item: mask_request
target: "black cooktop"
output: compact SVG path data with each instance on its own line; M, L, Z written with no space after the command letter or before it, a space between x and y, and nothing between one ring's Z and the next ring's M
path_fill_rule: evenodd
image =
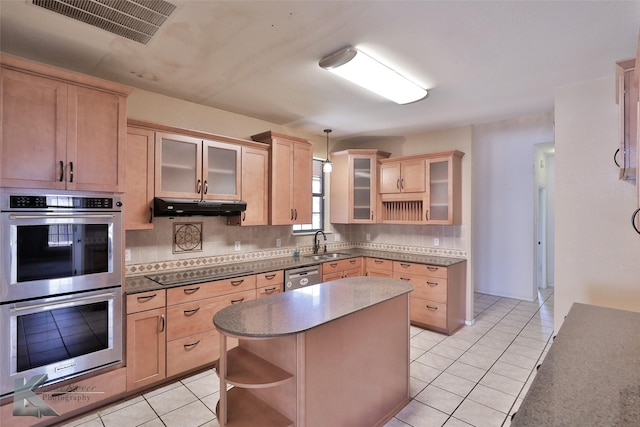
M208 267L204 267L200 269L187 270L176 272L159 273L145 276L147 278L161 285L166 286L187 285L219 280L232 277L236 277L252 273L252 270L245 267L229 265L228 266Z

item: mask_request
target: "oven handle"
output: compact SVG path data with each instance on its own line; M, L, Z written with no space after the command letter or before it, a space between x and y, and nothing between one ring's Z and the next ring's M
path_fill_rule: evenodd
M8 218L13 220L18 219L41 219L62 218L67 219L71 218L75 219L78 218L82 219L111 218L115 218L115 215L111 214L86 214L71 213L67 214L50 214L46 215L28 214L10 214Z
M112 292L100 294L89 296L72 298L59 301L60 302L52 301L47 303L33 304L21 306L15 306L10 308L10 312L14 312L23 311L55 305L72 303L90 300L98 299L102 299L106 297L114 297L116 293Z

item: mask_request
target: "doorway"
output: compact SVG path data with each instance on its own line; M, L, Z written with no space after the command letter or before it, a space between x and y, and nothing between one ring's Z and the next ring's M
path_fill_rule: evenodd
M534 277L532 290L534 297L538 295L538 289L544 289L554 284L554 200L555 178L555 150L553 142L535 145L535 184L534 188L535 212L535 226L533 231L534 257Z

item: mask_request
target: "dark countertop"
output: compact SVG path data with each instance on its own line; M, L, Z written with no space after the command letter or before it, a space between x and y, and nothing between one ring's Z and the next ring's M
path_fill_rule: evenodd
M353 249L344 249L335 252L345 255L335 259L315 260L303 254L298 258L291 257L275 258L263 260L239 263L203 266L196 269L187 269L177 272L173 271L164 273L155 272L146 276L133 276L125 278L125 285L124 290L125 294L130 294L169 288L186 284L187 283L178 283L170 285L161 285L147 277L158 276L178 275L186 280L190 278L196 280L190 283L197 283L198 277L202 278L215 275L220 276L211 280L216 280L262 273L271 271L288 269L305 266L317 265L327 262L363 256L381 258L396 261L404 261L446 267L466 260L461 258L445 257L373 250ZM205 282L210 280L201 279Z
M217 312L212 319L218 330L233 336L259 338L282 336L300 333L356 312L411 292L414 288L403 280L373 277L355 277L340 279L327 283L314 285L226 307Z
M572 307L511 424L512 427L527 426L640 426L640 313L575 303Z

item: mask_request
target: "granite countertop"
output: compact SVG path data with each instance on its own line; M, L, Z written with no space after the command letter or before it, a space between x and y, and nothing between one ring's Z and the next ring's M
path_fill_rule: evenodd
M142 276L133 276L125 278L125 285L124 290L125 294L130 294L170 288L187 284L191 284L237 277L305 266L317 265L327 262L363 256L381 258L397 261L412 262L446 267L466 260L462 258L445 257L385 251L356 249L334 251L344 255L335 259L315 260L306 255L301 255L298 259L292 256L247 262L219 265L203 266L196 269L187 269L179 271L152 273ZM163 285L149 278L156 276L169 278L173 283L169 285ZM206 279L215 275L215 279Z
M307 287L229 306L217 312L212 320L218 330L233 336L260 338L283 336L300 333L358 311L411 292L414 288L405 281L395 279L367 277L352 277Z
M572 307L510 426L640 426L640 313L626 311L575 303Z

